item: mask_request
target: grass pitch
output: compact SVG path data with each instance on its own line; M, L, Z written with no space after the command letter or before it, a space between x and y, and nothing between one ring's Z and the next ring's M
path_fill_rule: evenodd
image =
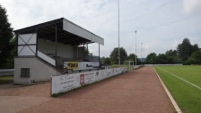
M168 89L179 106L183 112L184 113L201 113L201 89L198 88L201 88L201 66L158 66L160 67L155 67L155 69ZM184 80L181 80L182 79Z
M5 84L13 83L13 76L0 76L0 85Z

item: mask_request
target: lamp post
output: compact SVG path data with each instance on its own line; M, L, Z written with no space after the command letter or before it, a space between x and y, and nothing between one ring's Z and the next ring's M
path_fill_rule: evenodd
M120 67L120 7L119 9L120 3L119 5L119 0L118 1L118 63Z
M135 32L135 64L137 67L137 29Z
M143 43L141 43L141 63L142 61L142 47Z

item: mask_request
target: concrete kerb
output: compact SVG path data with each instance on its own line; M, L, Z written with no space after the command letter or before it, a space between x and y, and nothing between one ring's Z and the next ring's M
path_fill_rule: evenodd
M178 105L174 99L169 91L163 82L158 74L155 70L154 68L154 70L158 77L161 83L169 98L175 109L177 113L182 113L182 112Z

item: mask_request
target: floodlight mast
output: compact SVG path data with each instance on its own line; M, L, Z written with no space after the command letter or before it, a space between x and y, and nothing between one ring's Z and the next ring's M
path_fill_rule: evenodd
M135 64L137 67L137 29L135 32Z
M143 43L141 43L141 63L142 61L142 47Z
M118 64L120 67L120 10L119 5L120 7L119 0L118 1Z

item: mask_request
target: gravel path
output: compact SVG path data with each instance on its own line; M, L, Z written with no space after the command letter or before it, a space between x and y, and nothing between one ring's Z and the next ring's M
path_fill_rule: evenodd
M170 101L154 71L152 67L143 67L143 68L136 70L132 72L108 79L92 85L70 92L62 96L56 98L52 98L47 95L47 91L50 86L46 84L47 83L34 86L27 86L30 87L34 87L42 85L42 87L39 87L41 94L36 92L32 92L34 96L31 96L31 93L28 93L31 99L36 101L35 104L31 105L26 108L21 108L23 109L16 111L19 113L174 113L175 110ZM0 90L0 103L3 97L9 98L5 95L7 93ZM16 97L16 95L24 97L24 94L17 93L12 97ZM0 109L3 105L0 104ZM45 87L46 89L41 90ZM34 88L31 90L34 91ZM13 109L12 108L7 109ZM38 102L37 100L38 97Z

